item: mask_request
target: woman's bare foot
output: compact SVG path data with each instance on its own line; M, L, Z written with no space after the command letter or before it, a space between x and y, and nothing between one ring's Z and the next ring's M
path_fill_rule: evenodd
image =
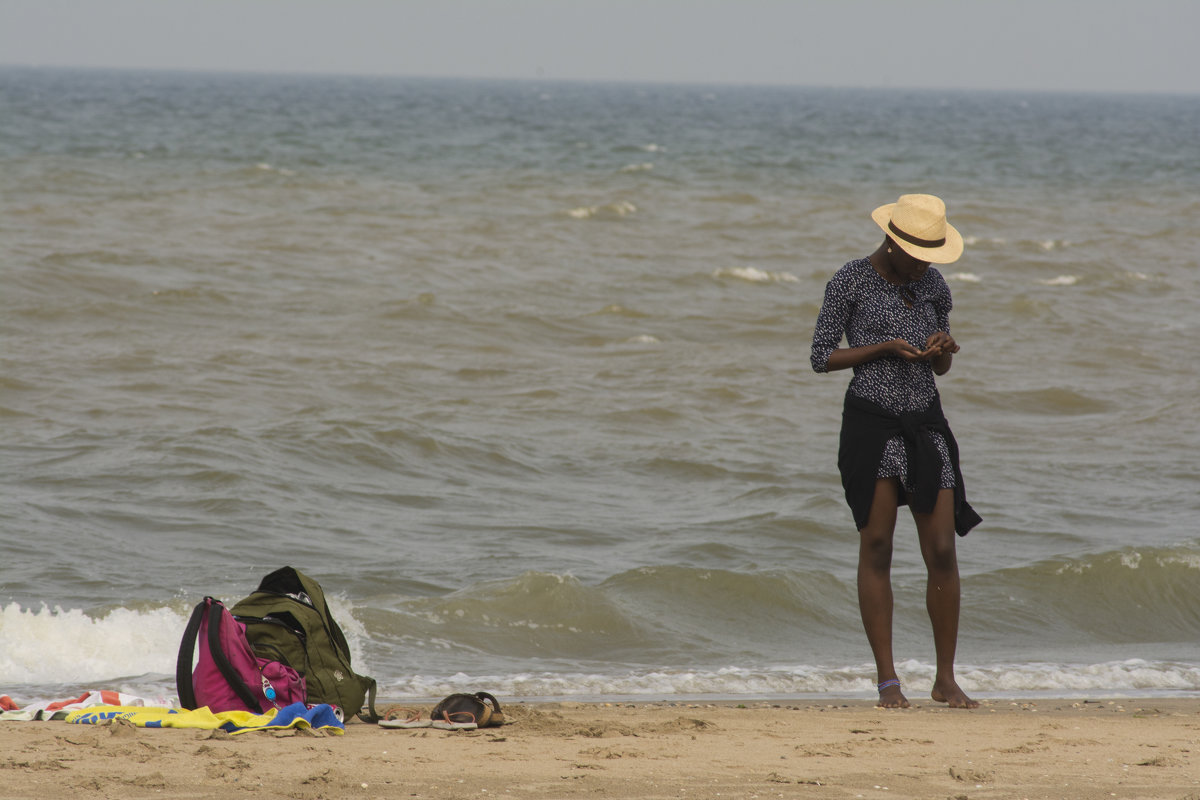
M931 692L931 697L934 701L946 703L952 708L974 709L979 707L979 702L969 698L954 680L944 682L936 681Z
M902 692L899 681L885 681L879 685L879 700L876 707L889 708L907 708L911 705Z

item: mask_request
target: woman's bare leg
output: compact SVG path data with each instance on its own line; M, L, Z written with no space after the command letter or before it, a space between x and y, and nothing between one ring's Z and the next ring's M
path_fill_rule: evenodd
M893 597L890 579L893 540L897 514L898 482L895 478L878 479L867 525L860 532L860 545L858 569L858 591L860 612L868 640L875 659L878 683L896 679L892 642ZM879 705L883 707L908 707L909 703L898 684L886 687L879 692Z
M953 512L954 501L952 489L941 489L933 511L927 514L913 514L928 575L926 602L933 629L937 672L931 694L933 700L946 703L955 708L977 708L979 703L969 698L956 682L954 667L959 621L961 587L956 555L956 537Z

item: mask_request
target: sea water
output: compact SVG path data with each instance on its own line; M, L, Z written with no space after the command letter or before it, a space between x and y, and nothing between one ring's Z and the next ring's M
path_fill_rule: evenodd
M356 670L376 677L384 697L429 697L467 688L512 697L872 696L874 673L855 601L857 539L835 467L844 373L813 374L807 352L826 280L844 262L870 253L882 239L868 212L910 190L940 194L968 244L962 260L942 270L955 296L951 330L963 349L938 385L961 448L968 495L985 522L958 544L964 603L958 653L960 682L976 696L1187 694L1200 692L1200 310L1200 97L890 91L2 69L0 92L0 691L24 698L96 688L170 693L179 638L189 609L206 594L234 602L285 563L321 580L352 645ZM901 512L894 567L896 648L901 676L918 696L934 672L922 566L911 519Z

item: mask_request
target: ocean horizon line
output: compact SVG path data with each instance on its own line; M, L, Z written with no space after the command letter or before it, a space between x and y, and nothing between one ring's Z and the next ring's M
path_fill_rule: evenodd
M654 79L553 77L544 75L526 76L496 76L421 74L344 71L278 70L233 68L58 64L40 64L0 62L0 70L13 70L161 75L217 76L253 78L283 78L354 79L408 82L441 82L459 84L540 84L601 87L686 88L712 90L746 89L809 92L851 92L865 95L905 93L917 94L990 95L1029 95L1045 97L1200 99L1200 91L1106 90L1063 87L1014 86L1010 87L826 84L780 81L709 81Z

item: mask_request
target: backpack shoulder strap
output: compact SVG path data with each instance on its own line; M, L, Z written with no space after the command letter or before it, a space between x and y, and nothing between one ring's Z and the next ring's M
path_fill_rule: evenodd
M214 662L226 681L248 708L257 709L257 713L263 713L262 706L254 696L241 677L233 667L221 646L220 637L220 629L225 608L219 601L213 600L209 608L207 639L209 650Z
M368 687L367 710L368 716L363 720L372 723L378 722L382 717L377 711L375 706L377 690L377 686L376 681L372 678L363 677L363 680L369 682ZM358 713L361 719L363 716L361 708Z
M192 674L192 662L194 655L197 636L206 607L208 597L195 607L185 628L178 653L176 669L176 686L181 706L186 709L193 711L196 707Z

